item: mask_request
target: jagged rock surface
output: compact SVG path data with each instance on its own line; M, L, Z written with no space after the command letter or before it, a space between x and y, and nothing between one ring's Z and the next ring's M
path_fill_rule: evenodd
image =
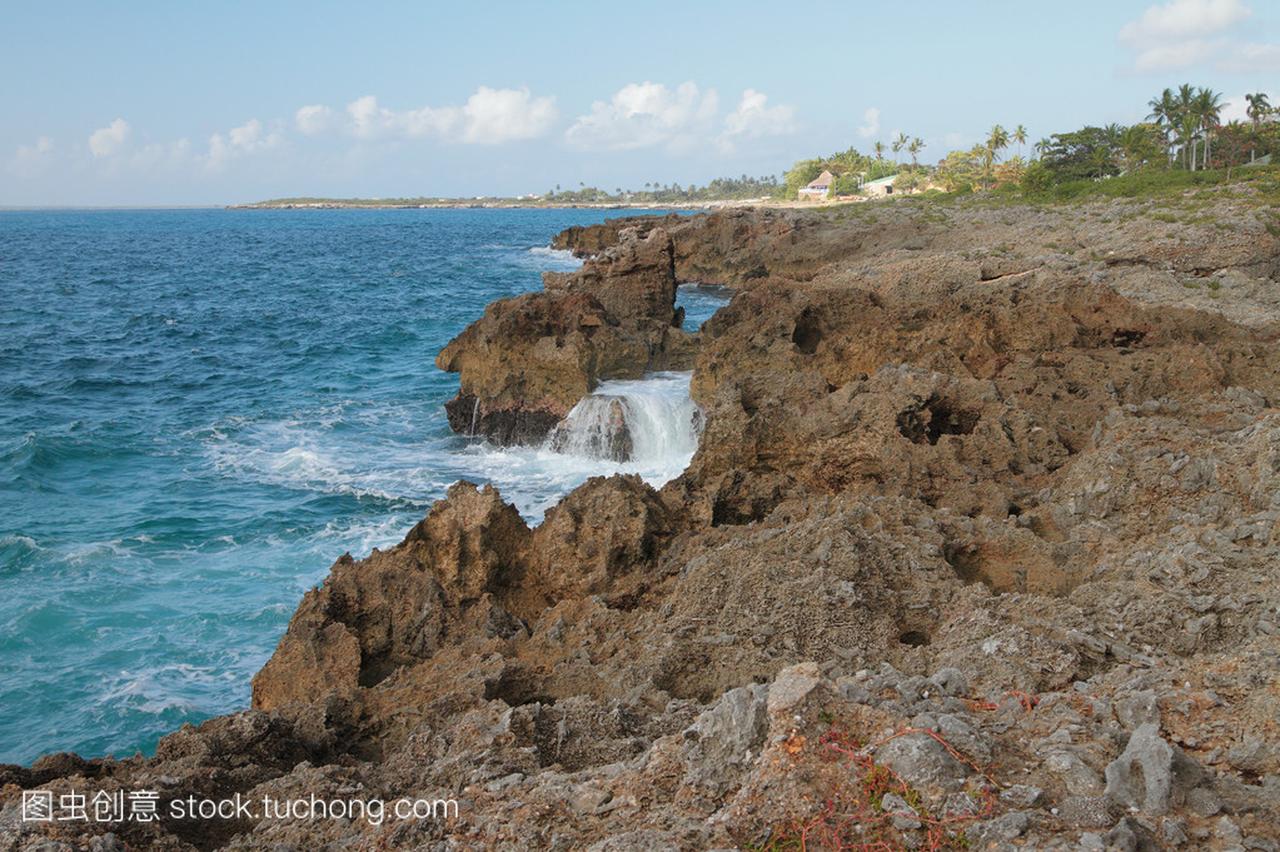
M1141 201L1052 209L894 204L818 214L737 211L577 230L560 243L596 256L579 274L549 279L543 293L497 304L445 351L487 434L529 437L604 377L681 353L695 366L694 389L708 423L687 473L658 492L632 476L590 480L530 528L495 491L459 483L395 549L337 561L324 585L306 595L271 660L253 681L254 709L171 734L153 759L85 760L64 754L0 771L0 848L126 843L145 848L711 848L878 843L884 848L1279 848L1280 732L1277 728L1280 534L1280 243L1249 203L1208 195L1206 223L1166 223ZM17 820L20 788L159 789L163 795L456 797L461 815L443 821L260 821L112 826L30 825ZM675 280L730 284L739 291L692 343L669 335Z
M687 368L691 360L691 341L681 329L675 306L676 286L671 238L660 227L642 235L634 228L621 231L620 242L572 273L545 273L544 290L493 302L482 316L445 347L435 361L440 369L460 374L460 393L446 405L450 427L459 433L484 436L502 445L539 443L582 397L591 392L602 379L637 378L650 370Z

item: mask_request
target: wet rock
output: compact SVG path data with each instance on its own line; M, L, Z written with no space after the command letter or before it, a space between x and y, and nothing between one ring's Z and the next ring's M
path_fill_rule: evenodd
M460 392L446 407L451 428L462 434L484 436L501 445L540 443L578 401L591 392L600 381L611 378L637 378L650 370L687 368L691 353L688 336L673 326L676 288L670 236L658 228L643 239L637 233L572 273L547 273L544 290L493 302L482 316L442 349L435 362L440 369L460 374Z
M337 562L323 585L305 595L274 655L253 680L254 708L271 711L293 705L292 714L329 696L350 700L360 688L374 686L402 667L427 659L438 649L448 621L447 609L475 605L486 595L513 583L530 532L514 507L503 502L496 490L459 482L397 548L375 553L359 564L347 556ZM487 625L504 619L489 602L480 621Z

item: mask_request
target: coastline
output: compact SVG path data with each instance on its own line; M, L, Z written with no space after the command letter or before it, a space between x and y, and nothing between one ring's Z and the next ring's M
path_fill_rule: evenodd
M440 368L461 374L455 421L498 442L536 439L598 381L687 365L707 426L687 471L658 490L633 477L595 478L567 495L533 528L493 489L458 483L395 548L338 560L322 586L307 593L271 659L253 681L253 708L170 734L153 759L89 760L54 754L28 768L0 767L0 784L163 787L166 797L372 789L382 795L458 799L458 817L428 824L241 821L205 838L206 847L363 843L715 848L788 841L800 827L838 838L847 828L819 803L841 800L892 843L916 847L926 839L1041 847L1111 830L1143 837L1267 837L1280 814L1273 788L1255 782L1278 769L1271 697L1252 681L1276 670L1272 592L1257 589L1276 564L1273 446L1280 438L1277 274L1280 236L1246 203L1209 195L1187 223L1137 201L1070 209L951 207L930 218L899 204L875 221L761 208L609 223L564 231L555 243L587 258L582 270L546 276L544 290L494 302L438 356ZM674 287L693 281L731 287L736 295L697 336L672 333ZM131 844L187 839L192 829L171 820L119 829ZM0 830L35 842L38 830L8 821Z
M312 202L281 202L271 201L226 205L226 209L257 209L261 210L280 209L371 209L375 210L398 209L576 209L644 211L737 209L764 206L775 206L775 203L763 199L682 202L665 205L632 203L585 203L528 202L517 200L451 200L417 203L391 201L335 200L320 200ZM775 202L779 207L787 202Z

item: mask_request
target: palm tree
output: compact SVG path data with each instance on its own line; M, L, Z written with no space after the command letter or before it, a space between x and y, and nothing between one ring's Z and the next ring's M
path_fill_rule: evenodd
M1269 114L1272 110L1266 93L1259 92L1252 94L1246 94L1245 97L1248 104L1246 111L1247 116L1251 119L1255 137L1258 132L1261 120L1265 115ZM1251 162L1255 159L1254 150L1251 144L1250 157Z
M926 146L923 140L918 137L914 137L911 141L907 148L912 158L912 162L913 166L918 165L918 155Z
M1153 121L1163 130L1168 154L1171 162L1174 156L1173 134L1179 122L1177 99L1171 89L1165 88L1159 97L1151 100L1148 105L1152 109L1147 119Z
M997 124L991 129L987 142L987 146L991 151L993 158L998 160L998 156L1001 151L1008 146L1010 138L1009 134L1001 125Z
M1179 85L1175 98L1175 114L1180 131L1180 140L1182 144L1186 166L1190 170L1195 171L1198 146L1197 132L1199 127L1199 122L1195 115L1196 103L1196 91L1190 84Z
M1220 125L1221 111L1223 106L1221 93L1214 92L1210 89L1201 88L1196 91L1194 102L1194 112L1199 122L1205 145L1203 160L1204 168L1209 168L1210 164L1212 132Z
M1193 172L1196 168L1197 132L1199 128L1199 122L1194 113L1188 111L1181 116L1179 126L1179 140L1182 145L1186 167Z
M881 141L876 141L873 146L877 161L882 159L885 151L885 144Z
M895 163L898 162L897 154L907 146L909 141L905 133L900 132L891 145L892 149L895 154Z
M1025 127L1020 123L1013 132L1011 137L1012 141L1019 145L1019 157L1021 158L1023 149L1028 139L1028 134Z
M997 124L992 129L985 144L982 149L984 170L989 185L994 183L993 168L1000 151L1007 147L1009 139L1009 134L1001 125Z
M1258 129L1261 119L1271 111L1267 93L1258 92L1260 93L1246 94L1245 98L1248 104L1246 110L1246 114L1251 120L1255 131Z

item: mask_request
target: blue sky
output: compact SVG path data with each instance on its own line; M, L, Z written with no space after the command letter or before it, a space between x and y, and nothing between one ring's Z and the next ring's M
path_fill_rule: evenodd
M424 3L76 3L4 3L0 55L0 205L224 204L282 195L456 195L537 193L557 184L638 187L646 181L701 183L720 175L779 173L798 158L889 139L898 129L926 140L926 161L977 141L993 123L1024 124L1034 139L1088 123L1131 122L1144 117L1146 101L1164 87L1187 81L1221 90L1243 118L1242 94L1262 90L1280 102L1280 0L1174 0L1160 3L1083 0L1070 4L1032 2L792 3Z

